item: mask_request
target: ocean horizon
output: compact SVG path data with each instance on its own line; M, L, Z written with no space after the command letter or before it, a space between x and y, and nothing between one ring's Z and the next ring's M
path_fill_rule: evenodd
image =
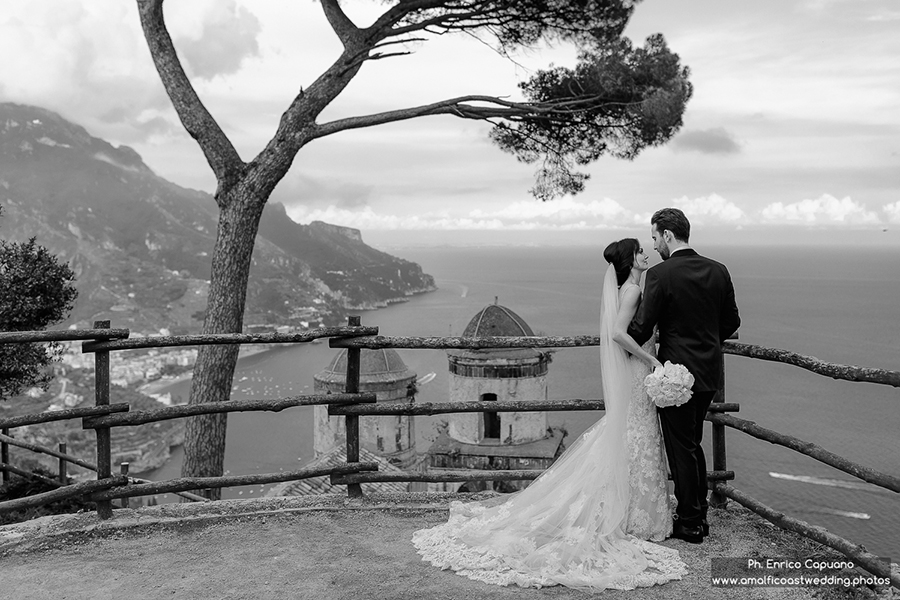
M814 246L696 246L697 251L729 266L743 323L738 333L740 342L793 351L834 363L896 370L900 364L897 340L900 328L894 299L900 295L900 247ZM417 246L390 248L393 254L415 262L436 278L437 290L385 308L360 313L364 325L377 325L381 334L419 336L459 335L478 310L496 301L520 315L538 335L585 335L598 333L600 289L606 265L602 258L603 244L573 246ZM730 355L726 357L726 398L741 405L738 417L818 445L858 463L898 477L897 457L900 453L900 415L896 388L877 384L836 381L793 366ZM733 486L778 510L866 546L871 552L888 557L900 556L900 500L895 493L864 482L803 455L730 429L726 432L728 468L737 474ZM306 406L276 414L230 414L225 465L230 475L298 470L312 458L312 409ZM231 398L272 398L312 391L313 375L324 368L336 351L321 343L278 348L240 360ZM556 349L548 376L550 399L601 398L598 348ZM419 402L445 402L448 394L447 359L443 351L398 350L402 358L419 377L435 372L433 380L419 387ZM569 444L603 413L596 411L551 414L551 424L566 428ZM424 452L433 437L440 417L416 417L417 449ZM154 479L176 478L180 472L180 448L165 467L146 475ZM266 486L223 489L223 497L254 497L264 493ZM170 387L173 395L187 397L187 382Z

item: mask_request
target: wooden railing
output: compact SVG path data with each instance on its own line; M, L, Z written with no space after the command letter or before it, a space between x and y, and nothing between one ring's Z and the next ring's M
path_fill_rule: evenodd
M85 494L97 503L98 516L104 519L112 517L112 500L170 492L179 493L195 500L205 499L186 492L192 490L281 482L328 475L334 485L346 485L350 497L362 496L362 482L428 482L530 480L540 476L541 470L457 470L450 472L379 472L376 463L360 463L359 417L378 415L425 415L484 411L478 402L389 404L375 404L375 394L360 393L360 351L364 348L424 349L435 350L521 348L556 348L600 346L600 336L462 338L458 337L380 337L376 327L361 327L359 317L351 317L347 327L321 328L298 334L217 334L128 339L129 330L109 328L109 322L96 322L94 329L78 331L0 333L0 343L22 343L73 340L84 340L83 351L95 353L95 406L0 419L0 468L4 472L22 473L8 462L8 445L12 444L59 458L61 480L66 461L98 471L98 480L69 485L34 496L0 503L0 513ZM305 469L287 473L179 479L152 483L112 472L110 429L205 414L245 411L277 411L304 405L328 405L328 414L346 418L347 463L330 469ZM110 404L110 352L119 350L217 344L273 344L309 342L328 337L332 348L348 348L345 394L305 395L272 400L248 400L213 402L132 412L127 404ZM900 578L890 573L890 567L861 546L772 509L725 482L734 479L734 472L726 469L725 427L730 427L766 441L790 448L873 484L900 493L900 479L853 462L813 444L762 427L725 413L739 411L739 404L726 402L724 384L706 417L712 424L712 470L709 474L713 505L722 505L730 498L779 526L836 549L875 575L890 579L893 585L900 588ZM81 417L84 429L95 429L97 440L97 467L64 453L18 442L9 435L9 430L20 426ZM836 379L868 382L900 387L900 372L834 364L787 351L727 341L723 350L728 354L790 364ZM491 412L601 410L605 407L601 399L571 399L555 401L493 401Z
M50 412L0 419L0 466L5 482L9 472L34 477L9 464L8 447L12 445L57 457L60 461L60 480L64 480L64 465L69 462L97 472L97 480L70 485L61 485L56 489L29 497L0 502L0 513L46 504L67 498L85 495L97 503L98 515L105 520L113 515L111 500L173 492L194 501L206 499L187 491L192 490L282 482L331 475L341 475L377 469L376 463L352 463L329 469L304 469L288 472L242 476L181 478L162 482L154 482L127 476L127 472L112 474L111 427L137 425L204 414L250 411L279 411L296 406L375 402L375 394L302 395L272 400L241 400L166 407L155 410L131 412L128 404L110 404L110 351L130 349L217 344L304 343L323 338L350 335L367 335L377 333L377 327L328 327L295 334L226 334L128 339L128 329L109 329L109 322L95 322L94 329L77 331L23 332L0 333L0 343L24 343L84 340L83 351L95 353L95 405ZM81 418L83 427L96 432L96 465L67 454L16 440L9 431L21 426Z

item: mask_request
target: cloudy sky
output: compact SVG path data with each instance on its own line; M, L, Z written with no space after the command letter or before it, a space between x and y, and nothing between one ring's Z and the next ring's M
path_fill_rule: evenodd
M534 170L495 148L487 139L488 125L449 117L434 117L336 135L306 146L273 196L299 223L317 219L374 232L403 232L426 239L439 239L438 231L511 232L590 236L599 231L644 228L653 209L676 205L687 211L696 231L759 237L863 235L900 240L900 3L896 0L760 0L742 3L707 0L645 0L638 5L626 34L639 45L650 33L661 32L691 71L694 91L681 132L666 146L647 150L631 162L605 158L587 168L591 176L584 193L543 204L530 196ZM140 30L135 3L122 0L3 0L0 23L0 100L38 105L58 112L110 142L134 147L158 174L182 186L213 191L215 179L195 143L184 133L157 77ZM202 99L247 161L264 147L293 96L338 56L340 45L313 0L168 0L166 16L177 47ZM413 55L368 63L347 90L322 116L322 120L407 107L470 93L517 97L516 83L549 64L572 64L571 48L551 48L503 60L477 39L445 36L412 47ZM363 26L386 4L373 0L347 0L344 7Z

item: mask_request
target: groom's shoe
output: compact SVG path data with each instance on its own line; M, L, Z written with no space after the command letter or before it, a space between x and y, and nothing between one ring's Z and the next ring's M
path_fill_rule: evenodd
M703 542L703 530L701 526L686 526L676 522L673 527L673 531L671 537L691 543L698 544Z

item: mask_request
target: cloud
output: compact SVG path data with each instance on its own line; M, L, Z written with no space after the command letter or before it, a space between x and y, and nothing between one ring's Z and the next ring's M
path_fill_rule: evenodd
M587 202L565 198L554 202L516 201L496 210L475 209L464 213L462 209L455 213L451 209L408 215L391 213L368 206L354 207L331 205L324 207L295 206L286 208L292 219L303 224L316 220L365 230L447 230L540 231L589 231L632 230L648 227L652 213L636 212L609 198ZM694 198L683 197L671 200L668 204L684 211L695 228L736 230L749 226L779 225L805 227L810 225L829 226L854 226L879 225L883 223L876 213L848 197L840 200L827 194L815 200L804 200L793 203L773 203L754 215L717 194ZM900 224L900 201L882 207L887 222Z
M281 181L273 194L272 199L283 203L288 209L300 203L305 206L325 207L330 206L340 209L357 209L369 205L375 186L349 181L345 181L323 177L315 177L291 172Z
M899 201L883 206L883 210L887 218L887 222L895 224L900 224L900 201Z
M785 204L780 202L772 203L762 209L760 215L762 222L770 224L843 225L853 225L876 224L880 223L878 216L861 204L846 196L840 200L828 194L824 194L816 200L805 199L795 203Z
M350 210L333 206L322 209L289 208L288 213L291 218L300 223L319 221L365 230L500 230L508 228L498 219L482 219L435 214L398 216L375 213L371 207L365 207L360 210Z
M195 37L183 36L176 41L176 45L192 73L202 79L212 79L219 75L229 75L239 71L245 59L259 55L259 46L257 38L261 31L260 20L245 7L237 7L234 0L212 5L204 18L199 35Z
M479 209L472 210L468 216L477 219L499 219L505 222L526 222L530 221L561 225L585 222L599 226L614 224L635 224L636 215L617 202L608 198L586 202L580 202L570 197L547 202L540 202L533 200L518 201L494 211L486 211Z
M287 209L293 220L304 223L319 220L365 230L450 230L573 231L632 230L649 226L650 214L638 213L609 198L586 202L567 197L553 202L517 201L496 210L475 209L464 213L452 214L449 210L405 216L380 213L368 206L361 209L352 209L333 205L323 208L297 207ZM744 211L718 195L694 199L683 198L673 201L673 205L682 208L696 224L713 226L742 224L748 220Z
M56 2L27 3L23 2L5 4L0 20L0 55L8 57L0 69L4 85L3 98L52 110L88 129L90 133L116 143L134 143L159 130L158 123L151 124L152 132L143 131L142 126L161 114L171 115L171 105L153 68L134 4L96 1L88 3Z
M684 197L673 201L674 206L685 212L692 224L743 224L749 220L745 212L737 205L714 193L708 196L691 199Z
M688 152L692 151L707 154L738 154L741 149L734 136L722 127L703 130L695 130L682 132L673 139L671 143L674 150L678 152Z

